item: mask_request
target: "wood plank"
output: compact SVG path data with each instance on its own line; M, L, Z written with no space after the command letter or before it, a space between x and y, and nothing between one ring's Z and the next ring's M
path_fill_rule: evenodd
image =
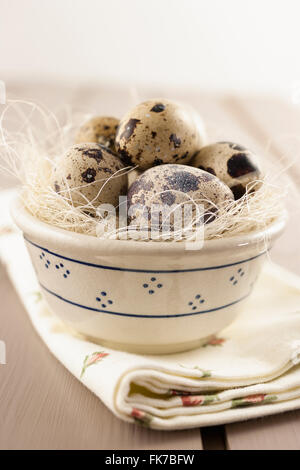
M238 99L234 97L227 101L228 112L235 116L236 120L247 129L252 138L257 139L257 146L264 148L270 147L269 154L273 155L274 161L285 155L288 159L292 156L286 151L279 136L288 135L290 130L294 132L299 128L300 116L299 110L291 109L278 100L270 100ZM287 413L281 414L260 419L226 425L226 435L229 449L300 449L300 410ZM300 255L298 244L300 233L299 217L293 217L292 223L288 224L286 231L272 251L272 259L300 274ZM288 176L296 183L299 179L299 162L296 161ZM300 141L293 139L293 150L300 153ZM299 194L297 202L299 205Z
M169 450L202 450L202 443L200 429L195 429L179 431L159 431L143 428L137 425L132 425L120 430L120 434L118 444L114 449L129 449L136 450L138 449L149 450L153 449L158 450L168 449Z
M236 423L226 426L227 430L227 438L229 450L300 450L300 411L294 411L280 415L276 415L251 421L244 423Z

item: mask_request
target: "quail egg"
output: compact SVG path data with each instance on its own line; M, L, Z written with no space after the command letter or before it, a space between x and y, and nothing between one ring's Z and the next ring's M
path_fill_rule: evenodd
M119 124L119 120L113 117L98 116L100 117L94 117L84 124L80 129L76 137L75 142L78 143L86 143L90 142L99 143L109 148L113 151L115 150L114 145L115 138L117 129Z
M106 203L116 206L118 202L119 195L126 194L127 188L127 176L122 170L124 166L118 157L109 149L100 144L92 143L84 143L74 145L63 155L56 161L52 176L52 185L55 191L65 197L70 198L72 202L75 206L88 204L90 202L95 206Z
M257 156L245 147L235 143L229 142L218 142L201 148L194 158L191 163L193 166L206 171L216 176L229 186L233 193L236 200L242 197L246 191L247 184L261 178L262 174Z
M180 211L187 204L191 204L194 209L196 204L202 205L205 212L201 211L205 223L212 222L216 217L219 208L234 200L231 190L221 181L215 176L203 170L184 165L172 164L168 164L151 168L147 170L133 182L128 191L128 220L131 225L138 225L141 227L149 227L149 222L151 221L152 226L159 223L155 207L157 205L164 208L164 214L167 218L173 212L175 207L180 207ZM172 220L170 226L172 230Z
M201 126L195 121L195 116L180 105L171 101L164 99L157 99L144 102L138 105L122 118L117 131L115 143L116 149L126 164L134 165L138 165L140 170L144 170L154 166L168 163L177 164L183 164L189 162L194 155L204 144L205 134L200 132Z

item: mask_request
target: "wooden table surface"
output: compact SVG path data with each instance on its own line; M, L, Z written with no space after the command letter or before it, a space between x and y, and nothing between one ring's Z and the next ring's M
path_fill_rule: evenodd
M153 431L120 421L90 392L81 385L50 353L34 331L27 316L8 279L5 269L0 267L0 339L6 342L8 364L0 366L0 449L211 449L300 449L300 410L269 417L223 426L171 432ZM286 166L290 159L294 160L294 165L287 170L296 186L300 183L300 139L300 105L292 105L275 98L251 96L219 96L193 91L181 91L169 89L125 89L96 85L85 86L35 83L7 83L8 97L37 101L44 104L54 111L66 104L88 112L120 116L138 100L159 96L182 100L194 106L203 116L206 121L210 140L230 140L242 143L270 160L280 172L279 159ZM288 204L291 210L291 220L285 233L272 252L272 258L300 275L300 254L298 243L300 237L299 194L292 189ZM10 186L13 182L6 176L1 178L1 187Z

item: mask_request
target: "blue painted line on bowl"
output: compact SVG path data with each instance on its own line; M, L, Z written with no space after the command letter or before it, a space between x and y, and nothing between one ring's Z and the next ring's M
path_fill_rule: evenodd
M149 315L137 314L123 313L104 310L99 309L92 307L87 306L77 303L65 298L58 294L52 291L40 283L41 288L50 294L62 301L77 307L88 310L106 314L121 316L127 317L144 318L154 318L158 319L167 318L174 318L181 317L192 316L218 311L236 304L247 298L250 294L251 290L244 296L228 304L222 306L207 310L190 313L177 314L169 315Z
M206 267L198 268L185 269L181 270L180 269L172 270L151 270L143 269L125 268L110 266L96 264L82 261L67 257L57 253L49 250L33 242L24 236L25 241L34 246L52 255L65 260L83 265L101 269L112 270L116 271L129 272L154 273L153 274L175 273L194 272L220 269L237 265L251 261L266 254L269 250L265 250L265 251L255 256L233 263L222 265Z

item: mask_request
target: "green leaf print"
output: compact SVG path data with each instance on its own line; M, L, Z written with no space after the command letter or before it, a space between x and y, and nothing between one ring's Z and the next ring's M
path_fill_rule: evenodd
M32 292L31 295L35 297L35 303L37 303L41 301L42 299L42 295L40 291L34 291L36 292Z

